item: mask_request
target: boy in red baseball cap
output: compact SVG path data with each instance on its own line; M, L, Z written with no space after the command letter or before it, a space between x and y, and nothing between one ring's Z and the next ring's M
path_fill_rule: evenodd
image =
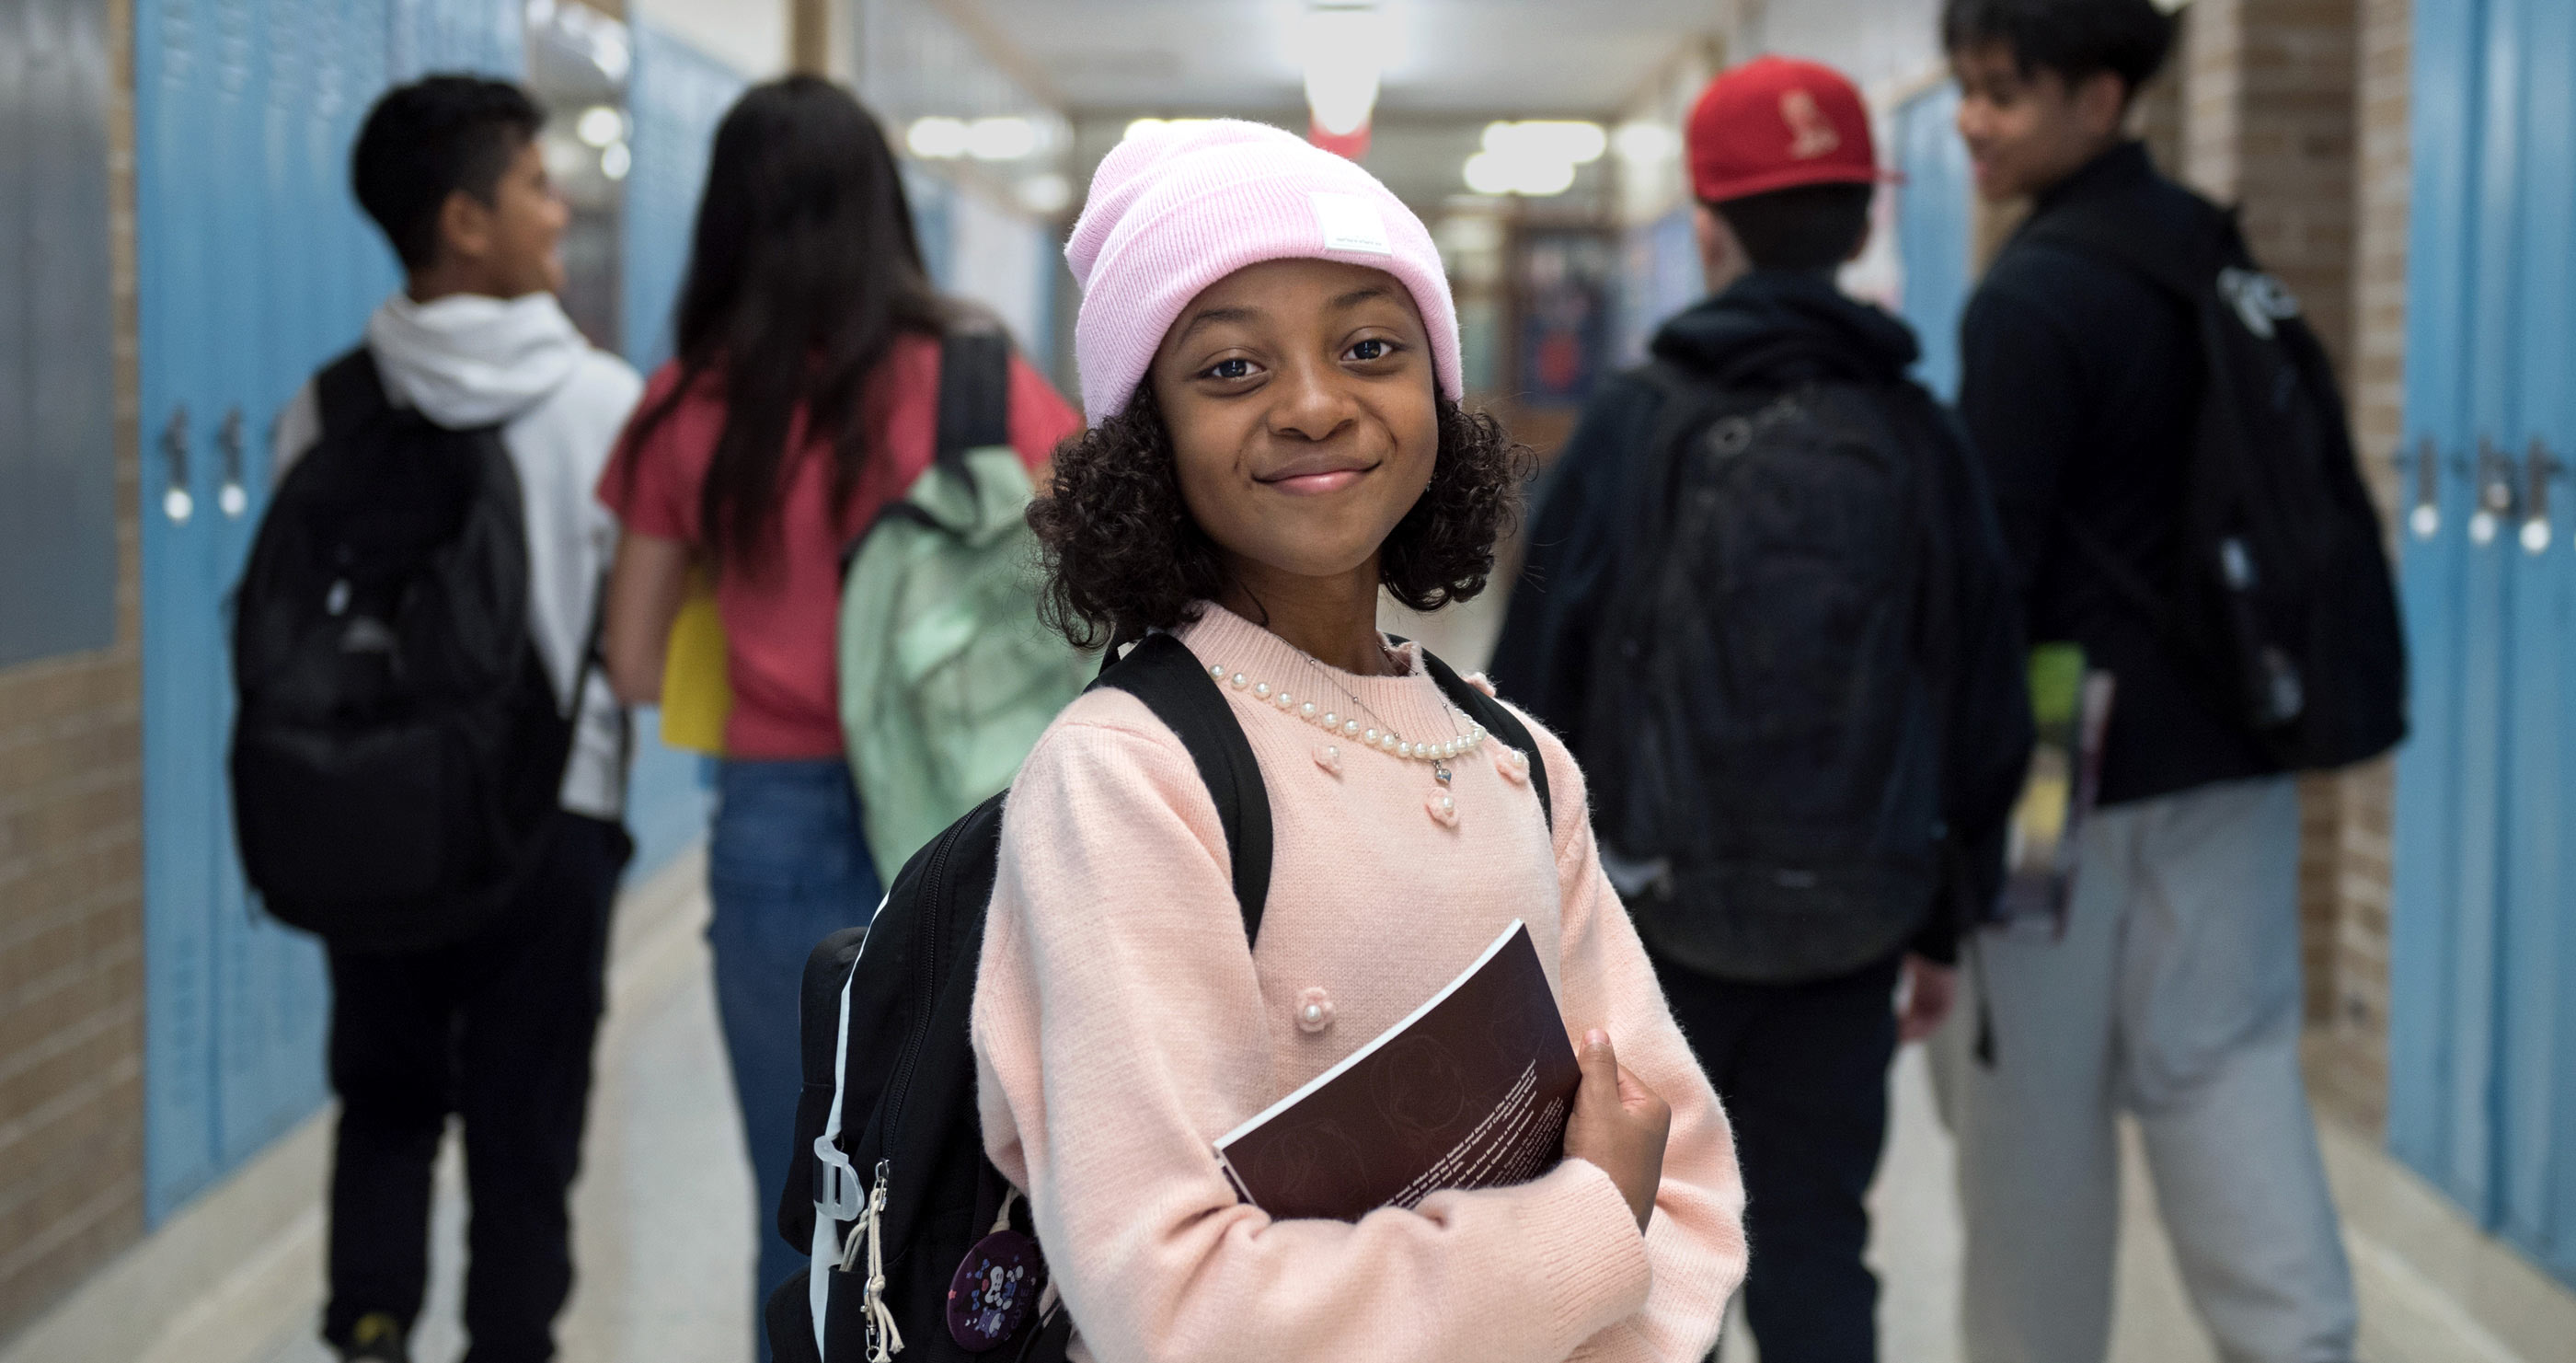
M2031 742L2017 617L1983 477L1946 412L1906 376L1918 349L1904 322L1840 292L1835 273L1864 246L1878 171L1867 112L1851 82L1821 64L1766 56L1718 76L1694 107L1685 135L1708 298L1663 324L1646 365L1602 385L1540 492L1528 557L1491 673L1501 690L1564 734L1588 775L1603 861L1647 946L1672 1009L1734 1120L1754 1246L1745 1303L1766 1363L1865 1363L1877 1355L1864 1197L1885 1140L1885 1074L1899 1040L1928 1034L1949 1008L1958 924L2000 884L2003 828Z

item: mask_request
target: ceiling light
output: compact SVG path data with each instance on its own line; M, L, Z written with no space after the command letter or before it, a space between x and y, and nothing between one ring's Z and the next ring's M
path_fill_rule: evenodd
M632 154L626 143L621 141L611 143L600 152L600 172L611 181L619 181L626 177L632 167Z
M1131 121L1126 127L1122 138L1131 138L1167 128L1177 130L1195 127L1214 121L1210 119L1189 117L1167 119L1155 117L1141 117Z
M1608 146L1607 134L1598 123L1574 120L1531 120L1488 124L1483 135L1483 150L1511 157L1564 162L1570 165L1588 164L1599 159Z
M1671 158L1678 149L1679 139L1671 128L1661 124L1649 122L1631 122L1621 126L1612 137L1613 148L1622 161L1639 166L1654 164Z
M1047 173L1023 181L1018 188L1018 195L1023 206L1040 216L1052 216L1060 213L1071 204L1073 193L1071 184L1063 174Z
M976 159L986 161L1009 161L1027 158L1039 149L1039 132L1037 126L1028 118L1009 116L980 118L965 127L965 150Z
M1464 165L1464 179L1470 190L1479 194L1500 196L1514 192L1515 177L1510 163L1490 152L1480 152L1469 157Z
M1387 20L1372 2L1319 4L1306 12L1300 37L1305 91L1314 123L1334 136L1347 136L1368 125L1379 88L1390 42Z
M1514 194L1531 197L1547 197L1563 193L1573 185L1576 167L1570 162L1557 158L1531 157L1488 151L1469 156L1464 168L1465 181L1473 192L1488 195Z
M586 108L578 117L575 127L576 136L584 143L594 148L604 148L624 138L627 132L625 115L615 107L603 103Z
M906 135L906 145L913 155L926 159L955 159L968 153L969 125L954 117L932 116L917 119L910 125Z

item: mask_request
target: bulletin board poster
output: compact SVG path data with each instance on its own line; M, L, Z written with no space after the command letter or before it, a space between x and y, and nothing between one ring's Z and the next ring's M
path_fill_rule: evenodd
M1615 243L1605 232L1581 229L1531 229L1521 233L1517 277L1520 313L1515 384L1520 402L1535 406L1572 406L1585 401L1613 357L1613 291L1618 260Z

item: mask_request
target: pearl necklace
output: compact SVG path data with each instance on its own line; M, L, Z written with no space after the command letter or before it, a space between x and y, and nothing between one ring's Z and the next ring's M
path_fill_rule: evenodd
M1357 717L1348 717L1310 701L1299 701L1285 688L1276 688L1219 664L1208 668L1211 679L1240 691L1248 690L1255 698L1320 727L1327 732L1402 759L1430 763L1445 781L1444 763L1479 748L1490 735L1484 727L1471 721L1467 732L1437 743L1417 743L1402 739L1392 731L1363 725Z

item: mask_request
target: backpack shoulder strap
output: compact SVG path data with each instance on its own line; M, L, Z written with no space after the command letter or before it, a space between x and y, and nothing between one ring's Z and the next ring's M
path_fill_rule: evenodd
M1257 760L1227 698L1187 646L1169 634L1154 633L1137 643L1124 657L1109 665L1092 685L1123 689L1143 702L1181 739L1215 802L1228 845L1234 887L1248 939L1256 940L1271 874L1273 847L1270 807Z
M2233 217L2224 210L2206 205L2207 220L2199 225L2199 232L2181 237L2140 231L2136 220L2121 213L2115 200L2064 206L2033 220L2020 235L2034 243L2056 245L2120 266L2154 286L2197 305L2214 281L2236 231Z
M1008 443L1009 342L999 331L980 329L950 333L942 339L935 460L942 465L959 468L967 450Z
M324 441L346 434L383 412L389 406L377 367L367 346L362 343L325 366L315 378L315 395Z
M1544 821L1553 833L1552 799L1544 761L1529 730L1510 708L1466 680L1426 648L1419 650L1425 670L1448 698L1475 721L1528 756L1532 787L1539 802Z

